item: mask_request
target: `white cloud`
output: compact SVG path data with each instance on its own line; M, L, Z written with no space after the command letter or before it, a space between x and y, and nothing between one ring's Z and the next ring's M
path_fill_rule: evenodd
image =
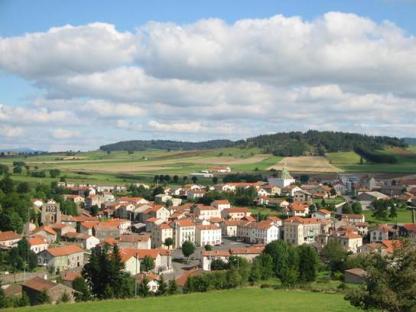
M65 129L59 128L58 129L52 130L51 133L52 137L56 139L65 139L76 138L81 134L77 131L73 131Z
M268 132L298 130L314 128L402 135L411 135L411 126L416 109L416 38L388 21L379 23L361 16L337 12L330 12L313 20L278 15L262 19L243 19L230 24L218 19L207 19L188 24L150 22L131 32L120 32L112 24L96 23L87 25L55 27L44 33L32 33L17 37L0 37L0 69L27 78L45 92L30 105L14 107L0 104L0 122L10 127L20 127L28 133L42 133L81 146L125 139L124 134L136 138L171 137L176 135L182 139L201 137L205 138L226 136L237 138ZM99 133L93 140L86 134ZM49 126L60 127L51 132Z
M0 127L0 136L2 136L6 138L16 138L21 136L24 134L24 130L23 129L19 127L1 126Z

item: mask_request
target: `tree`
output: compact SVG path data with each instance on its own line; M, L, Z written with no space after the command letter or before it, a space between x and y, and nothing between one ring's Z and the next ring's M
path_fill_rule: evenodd
M211 269L212 271L223 270L227 269L228 267L227 263L226 263L221 259L215 259L211 261Z
M346 299L353 305L366 310L371 309L383 311L398 312L408 312L415 311L416 307L416 288L413 286L416 285L416 251L414 243L408 242L404 242L402 248L397 248L392 255L382 256L378 254L372 255L374 263L372 267L368 268L365 286L355 290L346 295Z
M177 285L175 280L170 280L168 284L168 294L171 295L176 294L177 292Z
M153 258L149 256L145 256L140 265L140 267L141 271L148 272L154 269L155 265L154 260Z
M213 184L217 184L218 182L218 177L213 177L212 180Z
M352 208L352 212L355 214L361 214L362 212L362 206L360 202L354 202L351 207Z
M0 165L0 175L7 174L9 173L9 167L7 165L1 164Z
M169 237L165 239L164 244L167 248L168 247L169 250L170 248L173 244L174 242L172 238L170 237Z
M310 246L306 245L302 245L298 247L299 259L299 277L300 281L309 282L315 281L317 274L318 267L319 263L318 256L314 248Z
M191 179L194 184L197 184L195 183L199 180L198 179L196 176L192 176Z
M84 278L80 277L77 277L72 283L72 288L78 292L74 294L77 301L87 301L91 299L91 293L87 284Z
M344 249L342 245L338 242L334 240L329 240L329 241L322 251L322 255L330 270L333 275L336 272L340 272L344 270L347 257L347 253Z
M213 250L213 247L210 245L208 244L204 246L205 251L209 251Z
M394 204L390 206L389 217L392 218L396 218L397 216L397 209L395 204Z
M160 296L166 295L168 291L168 286L164 279L164 278L163 274L162 274L159 281L159 286L157 291L157 295Z
M18 184L16 190L17 192L22 194L27 193L31 192L30 191L30 187L29 183L25 182L22 182Z
M7 306L7 302L5 294L3 288L0 287L0 308L6 308Z
M139 284L138 290L139 296L144 297L150 296L149 295L150 293L148 285L149 281L149 280L144 276L140 283Z
M8 194L12 192L13 192L14 188L14 181L10 178L11 177L7 175L1 180L0 181L0 190L4 191L3 192L3 193Z
M353 211L350 204L349 203L345 203L342 207L342 213L345 214L351 214Z
M60 302L61 302L65 303L70 301L71 299L68 293L65 291L61 297L59 301Z
M13 173L16 174L21 174L23 172L23 168L20 166L14 166L13 169Z
M58 169L51 169L50 171L49 169L49 174L51 178L57 178L61 173L62 172Z
M190 241L185 241L182 245L182 252L184 256L185 257L186 257L189 262L189 257L194 253L195 249L195 245Z
M172 179L172 180L174 184L178 184L179 182L179 177L176 175L174 175Z
M92 216L96 216L98 214L99 210L99 209L98 205L94 205L90 207L90 212Z

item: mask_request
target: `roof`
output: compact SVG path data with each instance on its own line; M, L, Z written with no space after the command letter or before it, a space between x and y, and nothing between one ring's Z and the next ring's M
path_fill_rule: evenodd
M35 234L37 232L43 231L49 234L53 235L57 235L56 231L51 227L49 226L44 225L46 226L42 226L34 230Z
M291 204L290 203L289 209L295 211L302 211L302 212L306 210L308 207L308 205L304 203L299 202L295 202Z
M201 252L203 257L213 256L222 257L226 257L230 256L230 254L229 250L213 250L207 251L205 250Z
M188 219L182 219L177 221L176 220L176 224L181 227L188 227L193 226L195 225L192 220Z
M265 247L264 245L257 245L253 246L245 247L240 247L230 248L230 253L233 254L261 254L263 251Z
M409 232L416 232L416 224L403 224L403 228L404 228Z
M147 249L127 248L124 248L120 249L120 256L123 262L124 262L135 256L141 259L145 258L147 256L156 259L158 255L169 255L170 253L168 250L160 248L152 249Z
M230 204L230 202L226 199L222 199L224 200L214 200L211 204L211 205L222 204Z
M23 283L23 286L41 292L48 290L56 286L57 284L51 281L43 279L39 277L35 277L31 279L26 281L27 282Z
M367 274L368 273L364 270L360 268L354 268L350 269L344 271L347 273L351 273L349 274L355 275L361 277L365 277Z
M125 235L121 235L119 239L120 242L140 242L147 241L150 239L150 235L146 234L138 235L140 234L123 234Z
M287 179L285 180L293 179L293 178L289 172L284 166L278 175L279 178L282 179Z
M52 248L48 248L47 251L49 253L53 256L56 257L62 256L66 256L77 253L83 253L84 251L83 249L76 245L67 245L65 246L56 247Z
M31 246L46 244L47 244L47 242L44 237L43 237L39 235L35 235L29 238L28 239L28 244Z
M231 208L225 209L223 210L229 213L248 213L250 210L248 208L242 207L234 207L236 208Z
M196 228L200 230L221 230L221 228L214 224L209 224L205 225L199 224L201 225L197 225Z
M192 269L190 270L185 270L176 280L176 284L181 287L184 287L189 277L200 275L204 272L203 271L199 269Z
M73 281L78 278L81 277L81 272L71 271L69 271L62 274L62 280L67 281Z
M402 242L398 240L383 240L382 243L385 248L385 251L389 253L391 253L398 248L400 248L402 246Z
M0 232L0 241L5 241L16 240L21 239L21 236L16 233L17 232L9 231L3 231L5 232Z
M313 218L306 218L296 217L296 216L284 220L284 223L292 223L309 224L319 224L321 221L319 219Z
M332 212L328 210L324 209L320 209L316 212L324 214L331 214Z

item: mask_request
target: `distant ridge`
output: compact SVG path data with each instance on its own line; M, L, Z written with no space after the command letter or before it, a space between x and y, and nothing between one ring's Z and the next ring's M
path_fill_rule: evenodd
M101 146L100 149L104 151L142 151L151 149L174 150L196 150L211 149L229 147L239 147L243 148L256 147L262 150L263 152L281 156L322 155L328 152L351 151L360 146L370 150L382 149L386 146L406 147L407 143L403 140L395 137L381 136L371 136L360 134L340 132L310 130L306 132L290 132L256 136L245 140L232 141L228 140L216 140L197 142L187 142L167 140L139 140L125 141Z
M29 148L21 147L23 148L14 148L4 149L0 149L0 153L12 153L25 154L42 153L42 151L40 151Z
M416 145L416 138L403 138L403 141L410 145Z

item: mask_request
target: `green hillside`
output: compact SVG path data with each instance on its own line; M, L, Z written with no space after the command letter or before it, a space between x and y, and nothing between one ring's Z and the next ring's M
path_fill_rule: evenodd
M208 312L217 311L238 312L247 311L251 312L260 311L264 312L269 311L297 311L320 312L324 311L339 312L358 311L343 299L343 295L339 294L325 294L294 290L280 290L247 288L243 289L192 294L131 300L116 300L86 303L72 304L48 305L44 306L13 309L13 311L20 312L26 311L35 312L67 312L71 311L84 312L96 311L105 312L129 312L144 311L148 312L157 311L181 312L185 311Z

